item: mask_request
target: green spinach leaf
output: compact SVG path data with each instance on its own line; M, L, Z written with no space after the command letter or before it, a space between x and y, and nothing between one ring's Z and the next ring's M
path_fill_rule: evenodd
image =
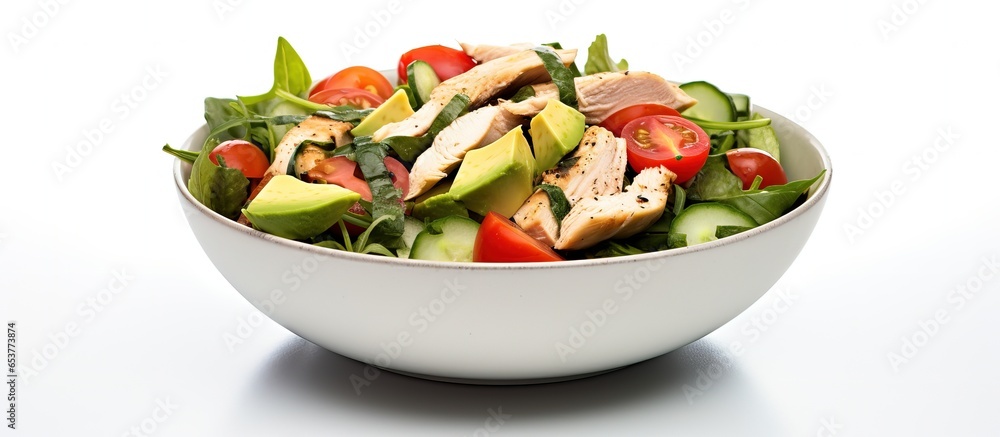
M248 106L254 105L271 100L278 96L281 91L297 96L304 94L308 91L312 83L311 77L305 64L289 42L284 37L279 37L274 62L274 77L272 88L266 93L254 96L242 96L238 98Z
M190 178L188 184L188 189L197 200L210 209L232 220L238 218L241 209L248 197L248 191L249 181L240 170L225 166L224 159L219 165L213 164L208 157L213 147L210 143L205 145L202 151L194 161Z
M372 142L370 136L355 137L355 159L365 178L368 183L372 193L372 218L377 221L384 216L389 217L369 228L375 228L370 236L370 240L377 242L388 248L398 248L404 246L401 238L403 231L404 207L401 200L403 193L393 185L390 174L384 163L388 150L386 145Z

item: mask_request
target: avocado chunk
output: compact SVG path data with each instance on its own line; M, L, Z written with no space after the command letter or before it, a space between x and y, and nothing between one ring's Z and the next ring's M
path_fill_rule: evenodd
M467 153L459 169L449 192L454 198L462 202L466 208L484 216L489 212L493 211L508 218L512 216L526 199L533 193L533 177L535 169L535 163L528 145L519 125L495 142Z
M400 121L411 116L414 112L409 102L409 99L404 90L397 90L391 97L379 106L359 123L350 133L354 136L370 136L378 129L387 124Z
M467 208L449 192L452 184L449 180L436 185L427 192L416 198L412 213L413 217L423 220L436 220L448 216L454 216L469 217Z
M554 99L550 99L547 103L545 108L531 119L529 133L532 139L536 164L536 176L545 170L554 167L564 156L575 148L581 142L585 129L585 116L577 110Z
M297 240L307 239L318 235L335 224L349 208L360 199L360 195L352 191L333 184L311 184L288 175L279 175L273 177L243 211L244 214L253 226L265 232L282 237Z

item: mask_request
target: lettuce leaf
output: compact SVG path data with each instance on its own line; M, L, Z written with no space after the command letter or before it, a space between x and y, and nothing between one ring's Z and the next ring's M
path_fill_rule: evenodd
M588 58L584 67L584 73L588 75L603 72L613 72L628 70L628 63L624 58L616 64L609 54L607 38L605 34L599 34L590 46L588 50Z

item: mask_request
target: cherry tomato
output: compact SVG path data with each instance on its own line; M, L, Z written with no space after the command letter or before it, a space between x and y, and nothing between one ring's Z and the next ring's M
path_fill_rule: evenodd
M680 116L680 113L674 109L663 105L655 104L639 104L624 108L612 114L598 125L610 131L617 137L621 137L622 129L631 121L644 116L655 115L659 115Z
M262 150L253 144L244 140L230 140L222 143L215 147L209 154L209 158L212 163L219 165L217 157L221 155L227 167L239 169L248 179L258 179L263 177L270 164L268 159Z
M677 174L676 183L682 183L695 176L705 163L710 149L709 136L697 125L681 117L656 115L641 117L630 122L623 128L622 137L626 139L628 163L637 172L649 167L663 166Z
M506 218L496 213L491 211L484 219L478 231L474 245L473 262L535 262L558 261L564 260L549 247L531 237Z
M372 192L357 163L343 156L337 156L318 162L315 167L307 172L307 177L311 182L322 179L329 183L335 184L360 194L363 200L372 201ZM402 191L404 195L409 191L409 175L404 165L394 158L386 157L384 162L391 175L393 184Z
M393 88L391 84L382 74L375 70L368 67L360 66L353 66L340 71L322 80L314 87L310 93L310 97L322 91L333 89L351 88L363 90L376 95L383 99L388 99L393 94Z
M324 90L309 97L309 100L316 103L327 104L335 106L351 106L360 109L374 108L382 104L385 101L379 96L360 89L347 88Z
M771 185L782 185L788 182L787 177L779 162L768 153L762 150L754 148L740 148L727 151L726 155L730 169L742 181L744 190L749 190L756 176L760 175L763 179L758 188L762 189Z
M403 54L400 59L397 71L400 83L407 83L407 66L415 60L421 60L429 63L439 78L443 81L469 70L476 65L475 61L462 51L439 45L432 45L413 49Z

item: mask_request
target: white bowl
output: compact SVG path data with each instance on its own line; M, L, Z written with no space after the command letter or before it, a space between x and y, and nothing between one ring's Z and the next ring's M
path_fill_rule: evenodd
M826 168L827 174L811 189L808 200L783 217L749 231L701 245L627 257L534 264L469 264L403 260L335 251L277 237L245 227L216 214L195 200L186 187L191 165L178 163L173 171L179 197L191 227L206 254L237 291L270 318L300 336L331 351L385 369L434 379L498 384L540 382L579 377L612 370L664 354L703 337L745 310L774 284L796 258L820 216L832 176L829 156L813 136L786 118L759 107L755 109L771 120L782 144L782 158L789 180L811 178ZM208 131L205 125L188 138L184 148L198 151Z

